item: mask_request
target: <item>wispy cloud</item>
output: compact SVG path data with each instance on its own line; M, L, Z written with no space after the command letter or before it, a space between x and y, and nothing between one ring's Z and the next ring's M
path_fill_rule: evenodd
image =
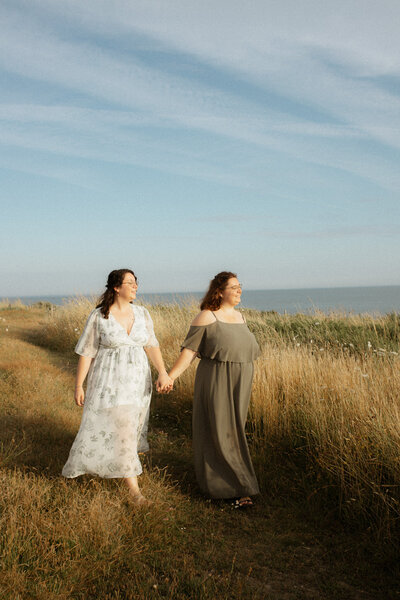
M230 71L243 79L253 81L264 89L273 88L282 96L286 95L297 101L343 118L350 114L354 117L372 109L377 117L388 111L396 115L397 100L381 90L377 78L382 75L398 76L400 72L400 46L397 26L399 15L398 3L393 0L384 0L378 5L370 0L354 0L339 7L316 0L310 0L305 7L292 0L284 0L278 4L268 5L261 0L254 2L250 6L232 3L222 0L218 4L206 2L200 4L183 1L166 4L158 1L138 2L130 4L123 2L110 4L103 0L96 0L96 11L90 1L83 4L74 0L67 7L47 1L37 3L41 7L56 13L84 25L88 30L110 35L145 35L164 44L164 52L173 49L189 56L195 56L201 61Z
M102 204L103 211L120 196L132 212L132 223L140 222L140 252L153 257L161 236L165 236L160 262L167 270L185 246L185 270L197 265L199 252L212 264L219 252L221 265L229 258L243 265L254 264L258 273L263 256L273 256L281 271L300 277L298 246L305 248L304 271L312 261L322 263L313 283L323 279L328 258L331 273L347 272L350 281L352 265L358 267L365 259L359 249L369 250L377 282L399 272L394 259L384 261L384 251L393 256L398 245L400 172L398 168L400 149L400 39L398 35L399 3L392 0L357 0L333 2L282 0L278 3L255 0L250 3L206 0L131 0L67 0L4 0L0 5L0 77L3 89L0 104L0 165L8 180L1 197L21 199L24 219L32 188L43 205L62 201ZM101 217L90 229L96 260L109 249L100 248L104 225ZM5 247L22 248L13 217L4 237ZM123 227L131 245L133 227L115 214L114 228ZM126 254L124 237L120 257L131 256L132 246ZM33 176L51 178L47 187ZM384 276L382 263L389 265ZM27 174L16 178L15 171ZM380 245L380 254L371 247Z
M268 7L262 2L254 3L249 11L222 2L216 6L177 2L173 6L155 2L111 5L102 1L80 3L72 1L67 6L38 0L3 6L4 35L0 39L1 60L4 69L21 76L61 87L71 94L76 92L108 107L96 110L76 106L2 107L3 119L42 122L45 128L61 122L72 131L81 128L84 120L84 130L100 132L115 127L177 129L186 132L201 132L218 138L233 139L309 163L343 170L374 181L393 190L400 182L393 172L393 160L381 158L377 169L369 144L373 142L400 147L400 101L374 83L359 76L360 65L365 64L370 52L359 35L352 44L339 42L329 28L342 23L329 9L315 7L320 33L298 14L297 4L287 2L279 9ZM204 65L213 65L225 77L237 82L250 81L262 91L274 90L283 100L281 109L264 102L260 96L237 94L231 85L224 90L220 83L200 80L194 67L179 75L160 68L158 62L137 57L134 45L125 52L117 52L112 44L99 44L94 35L103 36L103 40L140 36L157 45L159 51L180 53L180 61L194 57ZM393 72L398 43L391 53L381 54L375 61L374 73ZM67 22L79 26L79 34L68 37L60 33ZM23 133L5 138L5 143L22 143ZM97 142L92 154L87 149L80 156L99 158ZM205 172L214 170L205 153ZM181 154L187 154L187 144L180 142ZM361 20L361 30L364 22L366 35L371 22ZM23 18L23 7L32 18ZM347 30L352 19L343 19ZM163 160L152 163L163 168ZM178 143L173 150L179 158Z

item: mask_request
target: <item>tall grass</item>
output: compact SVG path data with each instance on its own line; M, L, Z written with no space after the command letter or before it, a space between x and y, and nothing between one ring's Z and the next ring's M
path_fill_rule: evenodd
M289 451L311 466L315 474L315 494L328 490L327 499L336 502L338 510L348 518L368 523L376 532L395 537L399 535L400 499L400 360L399 355L400 317L395 314L380 317L332 314L300 315L284 315L247 310L247 322L260 343L262 354L256 364L250 415L248 426L252 449L261 481L271 449ZM66 353L71 353L92 304L85 299L80 299L62 308L49 317L40 339L42 344ZM184 306L149 306L167 365L172 366L190 322L197 309L194 303ZM191 399L195 367L191 366L177 383L175 395L182 404Z
M342 512L349 517L361 517L383 535L395 534L400 513L400 464L399 459L400 437L400 379L399 360L377 359L373 356L360 358L346 355L333 356L329 354L313 355L308 348L292 349L273 349L266 347L256 367L253 400L250 419L253 432L253 450L261 454L271 447L289 448L306 456L323 478L319 488L332 489Z
M346 314L338 312L332 312L328 314L317 312L312 315L297 314L293 315L287 314L281 315L273 311L269 312L246 310L249 325L261 343L287 346L296 348L306 346L317 353L326 350L351 354L360 354L364 353L383 355L391 352L394 356L398 353L400 341L400 315L395 313L375 317L371 315Z
M143 600L167 598L171 600L229 598L252 598L253 594L241 594L247 571L233 564L234 555L225 539L213 539L220 513L199 499L188 499L165 471L143 459L144 471L140 478L141 486L154 503L151 509L135 509L129 501L126 486L119 480L100 480L87 476L68 482L59 475L77 430L81 413L73 403L73 377L71 373L50 362L54 355L17 337L0 338L0 405L1 409L0 480L0 598L7 600L59 600L76 599ZM211 577L210 568L216 569Z
M396 548L367 543L370 533L387 533L396 540L398 515L398 423L399 359L385 318L332 316L283 316L247 311L247 318L262 346L262 357L256 362L251 410L248 423L250 446L263 494L250 514L234 511L230 504L205 502L198 492L193 472L190 439L190 417L195 363L180 379L173 394L166 396L153 395L149 456L143 460L144 472L139 479L144 492L155 504L149 509L134 509L122 482L84 476L68 482L59 475L77 430L82 412L73 403L73 347L93 304L84 299L50 311L45 307L0 310L0 597L9 600L99 600L145 600L167 598L171 600L272 600L277 598L341 600L396 597L397 583L391 574ZM175 360L196 306L149 306L167 365ZM334 345L317 348L310 334L323 319L343 332ZM324 518L321 510L332 512L333 507L355 523L367 519L372 529L360 537L339 526L337 519ZM359 343L345 337L354 320L359 324ZM387 328L375 339L370 332L381 323ZM304 328L300 346L292 333ZM352 562L349 566L346 551L351 551ZM309 517L317 508L315 524ZM362 593L370 587L372 595Z
M37 341L50 349L62 352L72 352L78 338L85 322L90 312L95 307L95 300L84 297L77 297L66 304L61 306L54 306L54 310L50 312L48 320L43 328L36 335Z
M29 308L19 299L13 300L11 301L6 298L2 298L4 299L0 299L0 310L8 309L12 309Z

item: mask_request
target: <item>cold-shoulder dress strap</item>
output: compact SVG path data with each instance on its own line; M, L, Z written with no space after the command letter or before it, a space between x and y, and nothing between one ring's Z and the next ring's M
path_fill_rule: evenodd
M246 323L246 319L243 313L239 311L242 317L243 323Z
M212 311L210 311L211 313L214 317L216 321L220 321L219 320L216 316L216 314Z
M181 351L185 348L192 350L200 355L206 334L207 326L195 326L191 325L184 341L181 346Z

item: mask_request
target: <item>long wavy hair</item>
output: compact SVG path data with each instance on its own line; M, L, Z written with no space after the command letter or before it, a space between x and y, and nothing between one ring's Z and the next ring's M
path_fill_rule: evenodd
M221 294L226 287L229 279L238 277L235 273L224 271L217 274L211 281L208 289L200 304L200 309L203 310L209 309L207 310L215 311L219 309L222 301Z
M113 271L109 273L107 280L106 288L104 292L99 299L96 308L101 308L101 313L106 320L109 316L110 308L114 301L117 295L117 293L114 288L121 286L122 283L126 274L129 273L133 275L137 284L138 280L134 272L130 269L119 269Z

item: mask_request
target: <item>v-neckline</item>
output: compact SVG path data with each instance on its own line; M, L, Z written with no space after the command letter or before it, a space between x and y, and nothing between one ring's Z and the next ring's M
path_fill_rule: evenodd
M116 323L122 328L127 335L129 337L132 331L135 321L136 320L134 311L132 305L132 311L133 319L131 327L129 333L127 330L118 320L113 314L110 309L109 313L113 318Z

